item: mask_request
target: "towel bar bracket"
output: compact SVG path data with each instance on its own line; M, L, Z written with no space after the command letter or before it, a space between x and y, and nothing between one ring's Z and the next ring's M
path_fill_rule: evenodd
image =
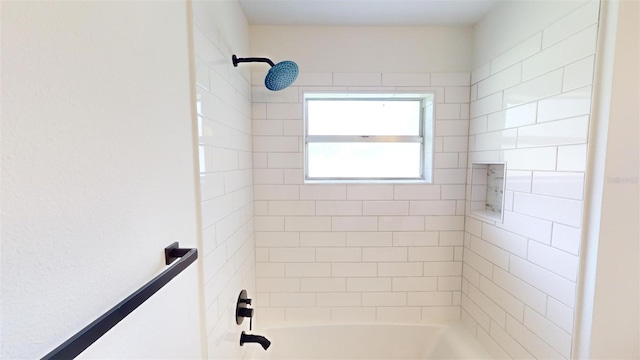
M175 242L168 246L164 249L165 255L165 265L169 265L175 261L175 260L179 259L187 254L191 249L185 248L179 248L179 242Z

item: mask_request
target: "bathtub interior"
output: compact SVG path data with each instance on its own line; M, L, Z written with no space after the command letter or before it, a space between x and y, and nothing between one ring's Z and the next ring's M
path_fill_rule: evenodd
M263 334L273 343L266 352L259 348L250 351L247 359L355 359L488 359L492 358L469 332L460 324L415 325L407 324L338 324L303 326L288 326L274 327L262 330Z
M470 333L467 327L459 323L446 325L439 338L429 357L431 359L492 359L494 358L478 341L474 335Z

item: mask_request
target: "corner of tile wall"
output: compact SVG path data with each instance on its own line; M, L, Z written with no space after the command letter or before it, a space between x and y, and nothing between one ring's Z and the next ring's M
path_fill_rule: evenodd
M232 50L236 47L246 47L247 44L230 44L228 38L233 38L234 34L223 32L213 18L203 15L217 9L215 2L200 2L194 9L193 34L196 71L196 89L200 154L200 183L203 238L202 260L203 268L206 327L209 358L216 359L243 358L246 349L238 346L240 333L245 327L237 326L234 314L238 295L242 289L247 289L249 297L256 297L255 286L255 265L256 261L254 219L252 127L251 115L255 108L251 102L251 73L246 69L233 67L231 60Z
M472 72L470 115L469 164L474 161L505 161L507 167L504 214L503 223L470 216L466 217L462 290L462 320L496 356L548 358L570 358L571 354L582 221L586 147L589 122L598 21L598 1L590 1Z

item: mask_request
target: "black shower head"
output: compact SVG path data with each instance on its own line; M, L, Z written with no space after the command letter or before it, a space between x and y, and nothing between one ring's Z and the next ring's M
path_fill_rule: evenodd
M284 61L274 64L269 58L237 58L236 55L232 55L232 61L234 66L237 67L238 63L245 62L265 62L271 65L271 67L265 78L264 84L269 90L276 91L284 89L290 86L297 78L299 71L297 64L292 61Z

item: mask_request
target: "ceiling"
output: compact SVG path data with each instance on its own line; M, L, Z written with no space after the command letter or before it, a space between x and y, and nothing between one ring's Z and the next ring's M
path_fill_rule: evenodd
M433 25L468 25L476 23L495 5L502 0L239 0L250 25L300 25L339 26L410 26Z

